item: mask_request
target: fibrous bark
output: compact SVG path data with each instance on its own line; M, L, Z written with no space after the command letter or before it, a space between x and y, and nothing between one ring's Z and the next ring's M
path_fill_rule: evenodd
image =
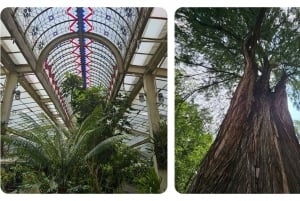
M300 193L300 147L288 108L287 102L286 85L287 76L284 71L280 80L273 91L270 90L269 81L271 69L266 57L264 62L265 66L261 76L257 75L258 70L254 58L256 42L259 37L259 32L263 17L263 9L258 17L257 22L253 30L245 41L243 48L243 52L245 57L245 71L232 99L227 113L222 123L215 141L203 161L188 190L189 193Z

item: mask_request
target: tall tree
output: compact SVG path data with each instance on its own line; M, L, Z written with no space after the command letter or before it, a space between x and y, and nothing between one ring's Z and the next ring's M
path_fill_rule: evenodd
M300 10L296 8L289 9L271 8L181 8L176 13L177 62L187 65L199 67L199 71L203 78L202 84L192 92L186 94L185 98L196 92L204 92L211 88L216 89L224 87L235 88L227 113L220 127L216 139L201 164L196 176L187 192L195 193L300 193L300 147L290 114L288 110L286 85L289 86L290 97L299 108L300 86L299 76L300 72L300 36L299 32Z

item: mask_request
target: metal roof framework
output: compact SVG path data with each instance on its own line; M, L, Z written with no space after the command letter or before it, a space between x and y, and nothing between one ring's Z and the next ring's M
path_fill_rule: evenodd
M63 124L68 127L72 127L71 116L72 112L69 102L69 98L64 98L59 85L64 81L66 72L77 74L83 78L85 87L97 86L102 85L108 89L107 99L114 99L119 93L129 95L132 106L135 110L123 115L127 115L132 126L132 132L135 136L130 143L134 147L147 144L150 132L149 108L147 104L147 94L144 86L145 76L150 74L154 76L156 103L160 118L167 118L167 17L165 11L160 8L71 8L42 8L27 7L23 8L5 8L1 14L1 72L0 78L1 90L1 124L14 129L26 129L30 128L26 120L30 120L36 124L43 124L41 113L46 114L54 123ZM16 101L15 96L17 91L21 97Z

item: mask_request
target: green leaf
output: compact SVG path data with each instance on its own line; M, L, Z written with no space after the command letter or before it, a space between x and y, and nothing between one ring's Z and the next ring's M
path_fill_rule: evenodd
M122 140L126 136L122 135L118 135L109 138L101 142L96 146L88 153L85 156L85 160L88 160L93 157L101 154L105 151L114 147L112 146L117 142Z

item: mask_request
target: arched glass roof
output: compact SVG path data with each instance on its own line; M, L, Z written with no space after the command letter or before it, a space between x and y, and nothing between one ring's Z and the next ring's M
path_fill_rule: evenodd
M15 17L31 47L35 55L38 57L46 45L59 36L70 33L95 33L111 41L119 50L122 56L124 56L126 48L128 45L135 27L138 18L139 8L90 8L92 7L84 8L56 8L38 8L27 7L23 8L15 8Z
M72 127L70 117L72 113L69 97L63 97L60 87L65 78L65 72L71 72L84 78L86 87L97 86L101 85L109 89L108 98L115 98L119 93L128 95L134 110L125 114L132 126L130 132L136 135L129 143L136 147L144 150L150 134L149 108L146 101L141 100L141 95L147 99L146 90L144 86L144 75L153 74L157 109L161 118L167 119L167 16L164 10L160 8L72 8L67 7L51 8L25 7L23 8L8 8L3 10L1 14L1 101L1 110L9 105L8 101L11 101L10 115L6 116L1 114L9 128L22 129L27 129L26 119L31 118L38 124L43 124L41 115L45 114L54 122ZM7 92L11 74L18 74L17 87L13 90L20 90L21 97L18 101L14 98L9 100Z
M86 64L86 69L87 87L92 86L96 86L103 85L104 87L109 88L112 77L115 73L117 65L116 59L111 50L105 45L90 39L86 39L86 44L88 44L85 52L86 54L85 60ZM61 42L54 47L48 54L47 59L44 63L44 68L49 76L52 77L53 75L53 80L57 81L57 84L60 86L65 77L63 73L68 72L79 75L82 75L82 71L80 58L81 58L79 47L79 38L74 38L69 40Z
M119 52L122 57L124 57L137 21L139 9L135 8L93 8L89 7L85 8L80 7L76 8L34 8L26 7L24 8L16 8L14 11L15 18L20 27L36 58L40 56L45 47L59 37L65 35L72 33L76 33L76 38L73 37L55 45L54 49L51 49L44 61L43 66L47 72L51 82L58 95L60 85L64 79L65 72L75 73L83 78L84 83L84 87L96 86L101 85L109 89L114 81L113 79L116 75L117 66L116 59L116 54L108 47L86 36L85 33L92 33L96 34L111 42Z
M65 73L68 72L76 74L83 78L84 87L96 86L100 85L108 89L112 89L118 69L118 65L116 59L116 53L106 45L87 36L86 33L93 33L111 42L119 52L122 57L124 57L137 22L139 12L138 8L93 8L89 7L85 8L80 7L76 8L68 7L49 8L28 7L14 9L14 16L36 58L38 59L47 45L54 42L55 46L46 53L45 60L41 62L52 86L62 105L66 105L66 101L59 87L65 78ZM61 42L56 43L57 38L72 33L77 35ZM70 108L68 105L64 108Z

